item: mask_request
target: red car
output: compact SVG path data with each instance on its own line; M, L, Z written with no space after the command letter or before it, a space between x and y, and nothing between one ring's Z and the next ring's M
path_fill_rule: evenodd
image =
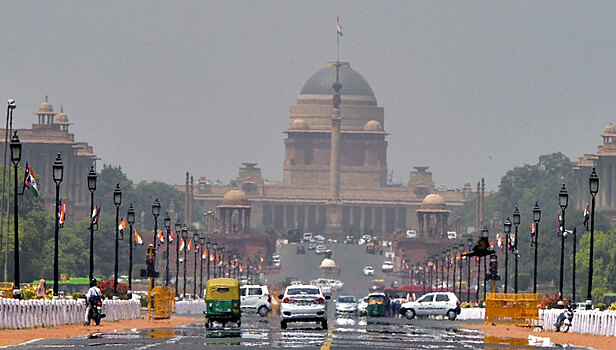
M299 254L305 254L305 247L302 245L298 245L296 249L296 253Z

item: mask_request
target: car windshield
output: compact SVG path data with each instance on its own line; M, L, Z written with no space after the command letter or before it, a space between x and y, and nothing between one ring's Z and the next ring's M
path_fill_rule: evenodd
M319 290L315 288L291 288L293 289L288 289L287 294L290 295L294 295L313 294L319 294Z
M338 302L345 303L353 303L355 302L355 298L352 296L339 296L338 301Z

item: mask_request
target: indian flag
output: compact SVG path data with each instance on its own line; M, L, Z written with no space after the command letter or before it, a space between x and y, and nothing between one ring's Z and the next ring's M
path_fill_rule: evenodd
M26 162L24 186L31 190L33 194L36 198L38 195L38 189L33 171L28 162Z
M173 231L170 231L169 234L169 242L172 242L175 238Z
M136 229L134 229L134 235L135 243L139 245L143 245L143 243L142 239L138 233Z
M165 239L164 241L164 236L162 230L158 230L157 235L159 243L164 243Z
M118 226L118 230L119 230L122 235L124 231L124 230L126 227L126 223L125 218L122 218L120 224Z
M337 25L336 23L337 33L338 35L343 36L342 29L340 22L339 17L337 17Z
M180 237L179 246L179 251L183 251L185 247L185 243L183 237Z
M98 206L96 204L93 209L92 216L92 225L96 225L98 222L100 210Z
M187 247L189 252L191 251L192 247L192 240L193 239L189 240L188 247Z
M60 227L62 227L64 223L65 219L65 213L66 205L65 200L62 200L58 207L58 222Z
M213 253L210 253L210 261L214 261L215 259L215 257Z
M201 257L202 260L207 259L207 252L204 250Z

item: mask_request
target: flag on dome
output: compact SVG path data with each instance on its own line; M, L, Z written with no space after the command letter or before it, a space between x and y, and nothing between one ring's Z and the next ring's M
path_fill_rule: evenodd
M134 235L135 243L139 245L143 245L143 241L142 240L136 229L134 229Z
M38 189L33 171L28 162L26 162L24 186L31 190L34 196L37 197L38 195Z
M583 218L583 222L586 229L587 230L589 230L590 215L589 214L589 204L587 203L584 209Z
M338 35L343 36L342 29L340 22L339 17L337 17L337 25L336 23L337 33Z

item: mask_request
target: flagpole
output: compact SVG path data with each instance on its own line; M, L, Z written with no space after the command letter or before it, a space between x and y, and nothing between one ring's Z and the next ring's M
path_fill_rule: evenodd
M340 61L340 57L339 40L340 36L338 32L336 33L337 41L337 63L341 62Z

